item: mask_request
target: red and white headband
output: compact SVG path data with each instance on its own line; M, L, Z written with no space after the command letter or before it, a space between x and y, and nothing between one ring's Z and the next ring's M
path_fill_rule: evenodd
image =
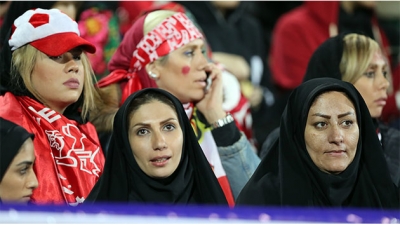
M202 34L190 20L182 13L177 13L167 18L163 21L151 31L143 37L136 47L131 60L130 67L134 71L138 71L148 64L163 56L164 56L177 49L196 39L203 38Z

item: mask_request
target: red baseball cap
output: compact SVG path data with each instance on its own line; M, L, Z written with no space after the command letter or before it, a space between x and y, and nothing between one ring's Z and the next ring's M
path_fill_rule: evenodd
M68 16L57 9L53 9L47 10L38 8L33 10L29 10L15 20L12 29L12 33L9 42L12 51L13 51L27 44L31 44L35 48L49 56L58 56L76 47L80 47L85 51L91 53L95 53L96 49L94 45L82 38L79 31L77 23Z

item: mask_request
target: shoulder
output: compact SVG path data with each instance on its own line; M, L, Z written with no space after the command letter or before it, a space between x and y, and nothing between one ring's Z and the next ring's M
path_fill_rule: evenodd
M268 206L280 205L281 203L280 185L278 159L278 152L275 147L261 162L256 170L248 182L242 190L238 197L237 202L238 205L261 205Z
M280 202L279 179L278 175L271 172L263 175L260 179L256 181L252 179L247 183L240 193L236 201L236 205L248 205L277 206L281 204Z
M13 121L19 121L17 120L19 119L14 117L19 117L24 114L23 113L22 107L18 100L16 96L9 92L8 92L4 95L0 96L0 106L1 104L0 112L0 116L10 120ZM10 119L13 118L15 119Z
M31 127L27 121L27 116L23 107L16 96L13 94L9 92L8 92L1 96L0 97L0 117L11 121L23 127L29 131L31 131Z
M379 129L380 128L383 141L384 149L385 149L388 147L397 149L397 152L400 152L399 150L400 142L400 130L390 127L384 124L380 123L379 125Z

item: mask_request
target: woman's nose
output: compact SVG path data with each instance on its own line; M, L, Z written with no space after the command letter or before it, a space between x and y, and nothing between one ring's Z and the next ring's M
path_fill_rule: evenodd
M35 173L33 170L34 169L32 169L29 175L28 181L27 184L27 188L31 189L35 189L37 188L39 184Z
M208 61L206 57L202 52L199 57L198 64L199 71L200 70L204 70L207 65L208 65Z
M329 140L331 143L339 144L343 143L344 139L344 137L342 131L339 127L338 125L331 127L331 131L330 135Z
M387 90L388 89L390 84L388 80L385 76L383 72L380 72L376 81L379 89L383 89Z
M78 73L79 69L79 67L75 60L73 59L69 60L66 64L66 72L68 73L72 72L74 73Z
M160 132L153 132L152 140L153 142L153 149L156 150L162 150L166 148L167 146L167 145L164 135Z

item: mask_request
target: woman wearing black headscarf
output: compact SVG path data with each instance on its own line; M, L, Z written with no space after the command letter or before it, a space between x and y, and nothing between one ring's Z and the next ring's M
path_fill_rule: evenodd
M349 82L353 84L360 93L366 103L373 120L377 134L381 142L384 155L387 162L392 179L395 184L400 188L400 131L386 125L380 121L383 108L388 100L387 97L390 81L388 73L387 63L382 57L381 50L377 42L363 35L352 33L342 34L327 40L316 50L310 60L304 80L307 81L314 78L329 77Z
M317 78L304 83L294 90L289 99L281 120L279 139L274 144L240 194L237 200L237 205L303 206L350 207L389 208L399 208L399 189L393 184L368 110L361 96L352 84L331 78ZM339 93L344 98L330 98L329 102L321 103L322 99L330 93ZM320 146L320 155L315 156L310 142ZM327 132L325 139L317 139L319 132ZM336 110L345 107L347 101L351 106L344 110ZM355 143L353 151L351 147L351 142ZM315 110L318 106L320 110ZM353 141L348 138L353 137Z
M27 132L24 128L0 117L0 203L4 204L9 202L26 204L30 199L32 192L38 185L38 181L33 170L33 164L35 159L33 141L34 135Z
M228 205L223 192L197 140L181 102L171 94L161 89L155 88L147 88L130 95L118 111L114 120L114 129L104 171L99 181L85 202L136 202L182 204L211 204Z

